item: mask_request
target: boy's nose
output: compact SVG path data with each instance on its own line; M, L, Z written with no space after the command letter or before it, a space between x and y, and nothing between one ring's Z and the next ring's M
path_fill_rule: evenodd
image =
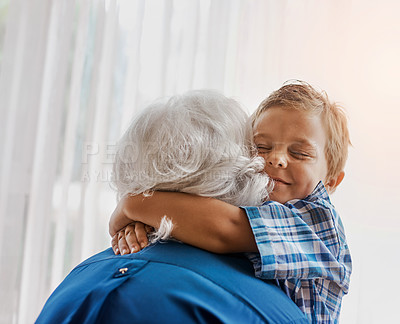
M284 154L277 153L273 153L268 157L267 162L270 166L277 168L286 168L287 166L287 160Z

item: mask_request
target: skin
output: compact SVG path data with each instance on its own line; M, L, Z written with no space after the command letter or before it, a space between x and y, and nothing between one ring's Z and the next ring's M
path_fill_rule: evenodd
M175 225L172 234L176 239L215 253L256 252L257 248L252 231L245 212L239 208L215 199L181 193L161 192L156 192L150 197L136 196L124 197L119 203L110 220L110 233L114 252L123 254L139 251L142 247L147 245L147 231L142 223L157 228L163 215L167 215ZM333 192L343 179L345 172L341 172L335 177L327 178L327 163L324 152L327 139L323 122L320 116L301 111L279 107L271 107L261 114L254 128L254 140L258 150L258 154L265 159L265 171L276 183L269 199L284 203L297 198L302 199L309 195L320 181L324 182L328 192Z
M254 140L258 150L258 154L264 158L265 162L265 172L274 180L275 186L273 191L270 196L270 199L281 203L285 203L293 199L300 199L304 198L311 193L319 181L323 181L327 188L331 189L336 185L337 179L327 179L327 163L325 155L325 147L327 138L323 123L320 116L297 110L278 107L272 107L263 112L254 128Z
M111 217L109 231L112 238L112 246L115 253L117 248L121 254L140 251L140 243L147 243L143 234L136 228L139 222L158 228L162 217L166 215L175 224L171 235L177 239L188 244L216 253L231 253L239 251L247 252L258 251L245 211L237 207L216 199L177 192L155 192L151 197L145 197L141 195L133 196L126 196L121 199ZM130 224L132 226L122 231L119 230ZM136 238L140 236L141 240Z

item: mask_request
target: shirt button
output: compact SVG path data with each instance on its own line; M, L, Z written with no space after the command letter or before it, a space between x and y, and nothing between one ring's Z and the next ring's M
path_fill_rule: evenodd
M122 267L115 271L113 276L114 278L118 278L126 276L130 274L128 270L129 270L128 267Z

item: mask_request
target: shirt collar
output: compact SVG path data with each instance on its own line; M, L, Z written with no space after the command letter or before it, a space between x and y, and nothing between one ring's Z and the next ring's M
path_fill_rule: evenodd
M329 203L330 201L329 195L322 181L320 181L310 195L309 195L303 200L313 201L317 199L322 199L320 198L327 200Z

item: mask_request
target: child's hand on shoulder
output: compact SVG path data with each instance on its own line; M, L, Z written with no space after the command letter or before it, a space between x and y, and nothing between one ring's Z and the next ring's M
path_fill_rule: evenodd
M140 222L134 222L129 224L124 228L117 232L112 238L111 242L112 248L115 254L120 254L122 255L131 253L135 253L139 251L148 245L148 239L147 234L153 232L154 230L152 227L147 225Z

